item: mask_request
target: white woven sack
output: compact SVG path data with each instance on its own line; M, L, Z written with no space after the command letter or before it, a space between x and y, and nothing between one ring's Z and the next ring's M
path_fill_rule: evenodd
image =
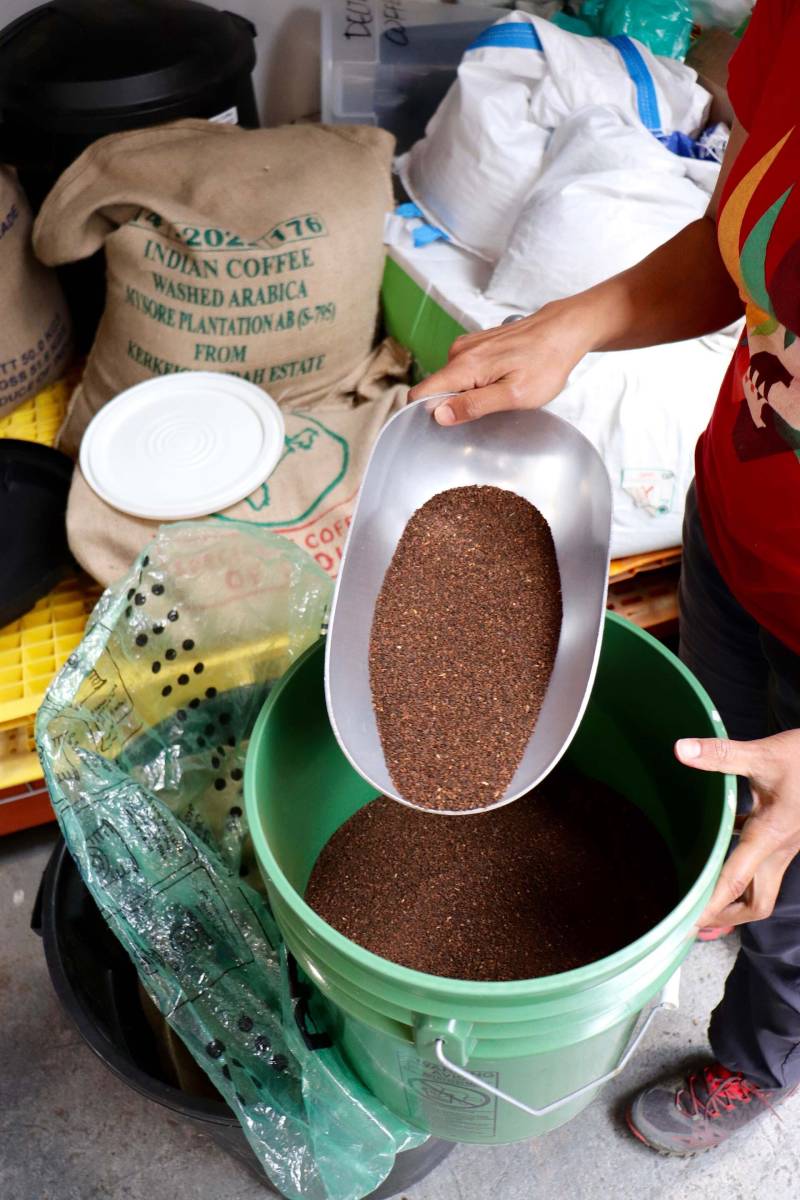
M397 164L405 188L432 223L444 229L455 243L496 262L541 170L550 133L576 111L592 104L609 104L651 126L695 135L705 122L711 97L697 84L695 71L674 60L656 57L633 39L583 38L519 11L487 29L464 55L456 79L428 125L425 135Z
M612 484L613 511L611 553L614 558L664 549L680 544L685 496L694 474L694 455L697 439L707 424L739 335L738 327L701 339L622 352L588 355L572 373L567 387L548 408L574 424L596 447L606 464Z
M685 176L687 160L670 153L641 124L609 107L600 106L577 112L555 131L545 157L543 169L526 202L487 288L487 298L531 312L556 299L572 295L603 281L638 262L706 211L709 195Z

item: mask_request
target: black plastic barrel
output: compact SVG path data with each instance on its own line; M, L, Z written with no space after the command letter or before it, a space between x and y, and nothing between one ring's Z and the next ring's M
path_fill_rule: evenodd
M136 971L126 952L108 928L85 885L63 841L59 839L43 876L31 925L42 937L49 974L60 1002L91 1049L124 1082L149 1099L177 1114L192 1127L209 1137L255 1175L269 1194L279 1195L265 1177L235 1115L207 1082L205 1095L193 1095L177 1087L167 1077L157 1039L142 1007ZM420 1148L399 1153L392 1172L381 1187L370 1194L369 1200L384 1200L403 1193L425 1177L455 1148L452 1143L431 1139Z
M259 124L251 74L255 61L255 27L240 15L216 10L193 0L49 0L0 31L0 161L15 166L35 213L59 175L95 140L110 133L160 124L186 117L222 118L249 128ZM105 301L101 255L88 267L67 268L60 273L74 321L79 349L89 347Z

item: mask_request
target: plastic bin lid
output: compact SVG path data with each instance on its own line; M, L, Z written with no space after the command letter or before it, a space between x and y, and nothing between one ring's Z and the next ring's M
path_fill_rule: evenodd
M23 440L0 438L0 597L0 628L13 621L26 612L74 566L67 544L65 513L73 466L67 456L49 447Z
M16 20L0 33L0 100L4 108L25 114L91 113L139 109L206 88L240 70L251 70L255 61L255 26L234 13L222 12L191 0L52 0Z
M80 466L87 484L110 505L127 514L153 520L181 520L210 515L243 500L267 480L284 451L284 420L278 405L268 394L245 379L219 372L182 372L150 379L127 389L98 411L84 433L80 449Z

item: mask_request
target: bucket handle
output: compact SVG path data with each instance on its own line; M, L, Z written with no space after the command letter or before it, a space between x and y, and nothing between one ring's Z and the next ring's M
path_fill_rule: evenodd
M326 1032L315 1032L308 1028L309 1019L308 1002L309 987L300 980L298 962L287 946L286 951L287 977L290 999L296 1023L300 1034L307 1049L312 1052L330 1048L334 1044Z
M533 1117L543 1117L576 1100L613 1079L623 1071L634 1054L659 1010L676 1010L679 1005L680 967L664 985L657 1003L652 1007L643 1023L633 1037L616 1067L605 1074L562 1097L540 1108L531 1107L481 1079L476 1075L452 1062L444 1053L445 1039L439 1036L434 1043L435 1055L440 1064L478 1089L504 1101Z

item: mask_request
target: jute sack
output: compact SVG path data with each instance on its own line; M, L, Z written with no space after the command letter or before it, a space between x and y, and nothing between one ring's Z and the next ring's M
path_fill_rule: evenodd
M27 200L11 167L0 166L0 297L2 301L2 318L0 322L0 418L62 375L69 359L71 327L67 309L56 275L36 259L31 242L32 219Z
M34 234L37 254L46 263L57 264L85 258L104 246L107 266L107 303L80 387L74 395L58 445L75 455L87 423L102 406L121 391L150 377L186 370L218 370L237 374L263 387L280 402L310 408L329 399L343 379L364 363L373 345L384 256L382 238L384 215L392 206L390 171L393 137L378 128L302 125L251 131L192 119L156 128L111 135L93 144L58 180L37 218Z
M286 430L284 455L268 480L244 501L217 515L221 521L243 520L287 536L308 551L331 576L336 575L360 482L373 444L384 422L407 401L409 354L389 338L341 386L342 394L335 403L309 408L301 404L283 405ZM158 524L122 514L102 501L87 485L79 468L75 469L66 520L70 546L79 563L105 587L121 575L155 534Z

